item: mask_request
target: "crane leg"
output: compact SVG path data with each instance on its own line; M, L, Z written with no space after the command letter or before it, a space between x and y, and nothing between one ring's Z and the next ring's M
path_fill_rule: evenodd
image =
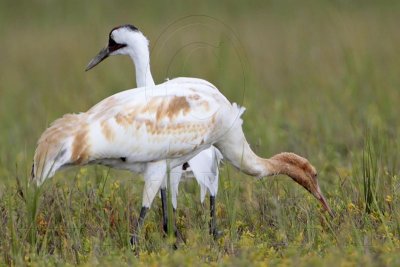
M170 185L169 183L170 188L171 198L173 210L173 230L177 239L183 240L182 236L177 229L176 224L176 217L177 197L179 184L182 174L182 166L177 166L171 170L169 174L170 176ZM170 220L168 213L168 196L166 188L167 188L167 183L168 177L165 178L161 187L162 212L163 214L163 229L166 234L168 234L168 220Z
M167 234L168 234L168 218L167 199L167 194L166 189L163 189L162 187L161 192L162 207L163 219L163 229L166 235ZM173 211L174 219L174 229L175 237L179 240L183 240L181 241L185 242L182 235L179 231L176 226L176 210L174 207Z
M210 195L210 224L209 222L210 234L212 234L214 238L214 239L218 239L222 234L222 232L220 231L218 231L216 223L215 200L215 196Z
M145 183L144 187L143 194L142 206L139 218L136 224L136 228L135 228L130 240L131 244L137 252L137 249L139 242L138 234L143 224L146 214L150 207L157 193L161 187L166 170L166 161L159 161L157 162L148 163L148 164L144 173L144 177Z
M177 216L176 213L177 213L176 209L173 209L174 215L174 230L175 236L177 240L177 241L181 242L186 243L186 241L182 234L181 233L178 229L176 225L176 220Z
M163 229L165 233L168 233L168 217L167 200L167 195L166 188L161 188L161 195L162 207L163 225Z
M140 213L139 219L137 221L135 226L135 230L134 234L132 234L130 241L131 245L135 247L139 244L138 234L142 226L146 215L149 208L145 207L142 207Z

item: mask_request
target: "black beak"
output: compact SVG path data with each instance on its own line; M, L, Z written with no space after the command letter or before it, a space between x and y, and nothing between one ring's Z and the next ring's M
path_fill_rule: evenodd
M86 71L90 70L91 69L97 65L102 61L108 57L110 53L110 51L109 47L105 47L107 48L102 49L89 63L85 70Z

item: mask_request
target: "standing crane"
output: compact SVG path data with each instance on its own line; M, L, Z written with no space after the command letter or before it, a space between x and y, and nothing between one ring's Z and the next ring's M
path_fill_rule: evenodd
M259 157L251 149L243 133L241 116L246 109L230 102L214 85L204 80L193 78L176 78L158 85L149 86L123 91L106 98L85 112L76 114L67 114L53 122L40 136L35 152L31 178L40 186L47 179L54 176L55 172L68 167L98 164L143 174L145 181L140 216L131 239L132 244L137 244L137 234L156 195L165 181L168 165L172 169L187 162L202 151L214 146L219 150L225 159L242 172L255 177L263 177L281 174L287 175L311 193L333 217L332 212L320 189L317 179L317 172L307 159L293 153L280 153L270 158ZM115 37L109 54L117 54L127 46L125 42Z
M136 83L138 87L150 87L155 85L150 68L149 44L148 40L139 29L132 25L122 25L111 30L109 34L108 45L97 54L88 64L86 71L91 69L111 55L128 55L131 59L135 67L136 79ZM177 207L177 200L178 188L182 175L182 171L186 170L187 164L201 187L200 199L203 204L207 189L210 194L210 234L216 237L220 234L216 226L215 203L216 196L218 189L218 184L219 172L218 167L222 157L221 153L213 145L211 147L202 151L183 165L175 168L170 171L171 185L172 204L175 212ZM166 187L166 182L161 187L161 194L163 218L163 227L165 232L167 232L168 219L167 212ZM114 39L125 45L124 47L114 51L113 48L117 43Z

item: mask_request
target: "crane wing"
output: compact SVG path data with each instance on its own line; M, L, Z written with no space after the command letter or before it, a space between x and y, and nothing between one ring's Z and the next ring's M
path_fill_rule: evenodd
M211 195L216 196L218 189L218 182L219 174L218 165L222 158L222 154L215 147L211 147L208 149L204 150L188 161L188 162L193 173L201 188L201 202L203 202L205 198L206 190L208 189Z
M72 156L73 160L81 161L86 156L88 161L104 158L125 158L133 162L144 162L158 160L162 158L178 158L195 150L209 146L213 135L215 135L216 116L218 112L219 106L214 96L210 95L210 91L198 86L185 86L174 84L170 86L162 86L162 88L143 88L125 91L105 99L85 113L87 122L75 136L75 140L81 137L85 137L86 150Z

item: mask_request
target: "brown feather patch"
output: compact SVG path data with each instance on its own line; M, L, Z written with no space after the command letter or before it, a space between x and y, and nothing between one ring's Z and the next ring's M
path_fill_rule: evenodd
M178 116L181 112L185 115L186 113L190 111L190 105L186 98L187 97L181 96L179 97L174 97L167 103L163 102L159 107L156 114L156 119L159 120L165 117L167 117L172 120L174 117Z
M76 164L80 164L86 161L88 161L87 160L89 156L88 152L89 148L88 137L88 129L87 125L84 126L80 128L80 129L75 136L74 139L72 146L72 152L71 161L75 163Z
M285 174L291 177L298 183L304 187L311 192L315 190L314 180L317 173L314 167L310 164L308 160L304 158L293 153L284 152L276 155L271 158L279 163L273 166L275 172L279 174Z
M293 153L284 152L276 155L273 158L278 160L282 162L283 163L287 163L287 164L295 166L303 170L304 172L309 173L315 172L315 170L313 166L309 163L307 159L304 158Z
M39 139L35 153L34 160L34 176L39 177L43 175L48 175L43 172L47 166L51 166L57 159L61 152L64 147L66 139L75 135L78 127L86 117L82 114L67 114L58 119L51 124L50 127L45 130Z
M105 120L101 122L101 127L102 133L108 141L113 141L115 136L115 134L113 130L108 123L107 120Z

